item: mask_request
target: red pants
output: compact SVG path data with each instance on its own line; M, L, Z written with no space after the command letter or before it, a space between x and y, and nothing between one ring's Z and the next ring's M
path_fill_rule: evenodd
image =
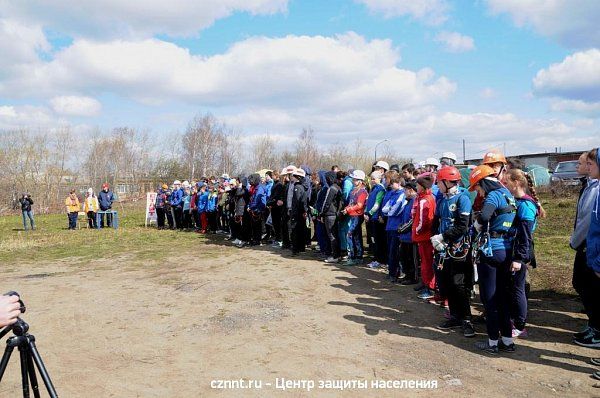
M208 219L207 214L206 212L202 212L200 213L201 229L202 231L206 231L208 228Z
M435 289L435 276L433 268L433 252L434 250L431 241L427 240L428 241L420 242L418 244L418 248L421 261L421 273L422 283L430 289L433 290Z

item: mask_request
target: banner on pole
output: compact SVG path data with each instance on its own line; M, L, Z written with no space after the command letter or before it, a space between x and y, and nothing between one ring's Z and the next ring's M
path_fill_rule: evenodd
M148 192L147 195L146 210L145 225L146 227L152 223L157 223L157 218L155 205L156 201L157 193L155 192Z

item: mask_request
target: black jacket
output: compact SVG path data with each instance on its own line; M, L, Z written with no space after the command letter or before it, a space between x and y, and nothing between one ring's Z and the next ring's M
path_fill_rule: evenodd
M19 204L20 202L21 206L22 211L31 211L31 205L34 203L30 196L26 197L28 198L23 197L19 199Z
M293 219L298 219L303 218L304 215L308 213L308 205L306 189L301 182L296 182L294 185L291 210L290 217Z
M327 190L326 195L321 208L317 210L320 216L326 217L331 216L337 216L343 205L343 199L340 187L334 181Z
M283 184L279 181L277 181L273 187L271 191L271 196L270 196L268 201L267 202L267 206L273 207L277 207L277 201L280 200L283 202L285 202L285 193L286 193L284 184ZM281 206L284 207L285 203Z

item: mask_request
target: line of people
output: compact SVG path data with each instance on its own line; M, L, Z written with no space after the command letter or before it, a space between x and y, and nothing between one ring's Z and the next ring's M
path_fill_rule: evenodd
M509 162L501 152L493 151L485 155L482 164L469 171L469 184L464 184L461 172L455 167L456 155L446 152L439 160L431 158L418 164L390 165L384 161L375 162L368 176L363 170L341 170L336 166L313 173L309 167L290 165L279 172L269 171L231 179L228 175L206 178L194 184L175 181L171 190L165 184L158 192L156 203L159 228L175 228L225 234L238 247L270 244L274 247L290 250L293 257L307 250L315 240L324 262L350 266L362 264L367 253L374 259L367 266L374 268L387 268L386 278L392 283L415 286L419 298L448 306L447 318L437 326L442 329L460 328L465 337L475 337L471 311L474 284L478 283L488 338L476 344L477 348L491 354L515 352L514 338L526 337L527 303L526 280L527 268L536 266L533 238L538 218L545 215L530 177L514 162ZM575 343L588 347L600 348L600 331L597 294L600 277L600 229L598 215L598 157L596 148L585 155L585 167L589 180L578 206L577 239L571 245L576 251L577 285L590 317L589 328L575 336ZM588 228L582 227L581 218L586 220ZM585 240L587 249L580 247Z

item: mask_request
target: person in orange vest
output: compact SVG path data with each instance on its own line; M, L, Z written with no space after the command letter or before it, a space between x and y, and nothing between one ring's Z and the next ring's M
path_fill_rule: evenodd
M74 189L73 188L68 196L65 200L66 210L68 217L68 230L75 230L77 225L78 213L80 210L80 203L78 198Z

